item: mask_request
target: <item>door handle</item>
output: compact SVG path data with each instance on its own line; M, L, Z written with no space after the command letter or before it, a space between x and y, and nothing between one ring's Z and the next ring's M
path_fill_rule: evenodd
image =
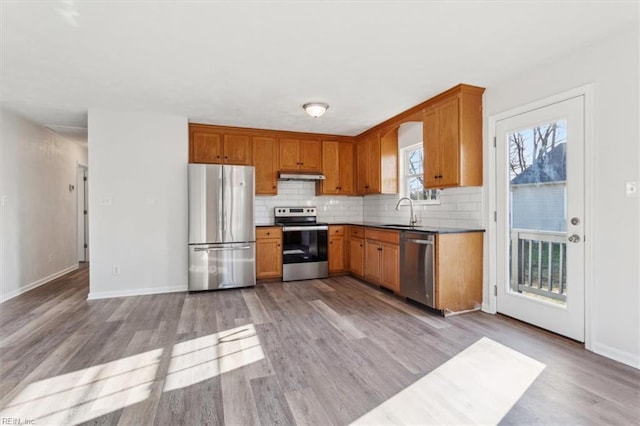
M572 225L578 225L580 223L580 219L577 217L572 217L570 221Z
M576 234L574 234L568 237L568 241L569 241L573 243L578 243L580 240L580 236Z

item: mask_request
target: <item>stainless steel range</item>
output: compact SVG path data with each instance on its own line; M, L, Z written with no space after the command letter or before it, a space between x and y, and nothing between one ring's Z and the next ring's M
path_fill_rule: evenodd
M316 207L276 207L274 214L276 224L283 226L283 281L288 281L328 277L328 224L316 222L317 212Z

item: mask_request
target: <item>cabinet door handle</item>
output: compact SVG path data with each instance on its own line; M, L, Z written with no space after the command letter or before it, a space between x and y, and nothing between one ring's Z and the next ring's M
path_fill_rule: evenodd
M434 179L438 179L440 177L438 175L434 175Z

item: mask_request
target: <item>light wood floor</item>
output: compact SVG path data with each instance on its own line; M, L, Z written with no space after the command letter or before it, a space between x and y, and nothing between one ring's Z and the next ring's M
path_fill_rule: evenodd
M4 417L16 411L28 418L39 418L38 424L80 422L95 424L263 424L309 424L314 425L349 424L380 405L485 336L546 365L544 369L500 423L504 424L640 424L640 371L585 351L579 344L504 317L477 312L444 319L407 304L394 297L348 276L299 282L261 284L252 289L187 294L179 293L88 301L88 268L81 269L0 305L0 407Z

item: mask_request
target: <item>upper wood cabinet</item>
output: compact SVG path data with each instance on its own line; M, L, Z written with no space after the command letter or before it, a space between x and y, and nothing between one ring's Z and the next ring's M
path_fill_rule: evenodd
M233 132L223 132L217 129L212 129L205 125L189 125L190 156L189 161L193 163L225 164L242 165L251 165L252 144L250 135Z
M252 138L253 150L253 164L255 168L255 193L258 195L277 195L277 182L278 168L277 159L278 152L277 145L277 141L275 137L267 137L255 136Z
M354 192L354 170L355 166L354 157L354 144L350 142L326 141L322 141L322 156L323 172L326 179L319 184L319 195L352 195Z
M222 139L221 134L207 131L196 128L190 127L190 163L213 163L217 164L222 163Z
M381 137L379 134L375 133L358 140L356 144L356 161L357 165L356 180L356 192L358 195L375 194L395 194L397 191L398 149L397 138L397 129Z
M424 110L423 117L423 136L425 163L424 172L424 188L442 188L460 186L482 186L483 181L482 170L482 96L484 89L479 87L464 85L460 85L433 98Z
M224 134L223 141L223 159L225 164L242 165L251 165L252 149L251 137L248 135L228 134Z
M322 146L320 140L304 140L298 139L280 138L279 143L279 171L298 171L321 172L322 168Z

